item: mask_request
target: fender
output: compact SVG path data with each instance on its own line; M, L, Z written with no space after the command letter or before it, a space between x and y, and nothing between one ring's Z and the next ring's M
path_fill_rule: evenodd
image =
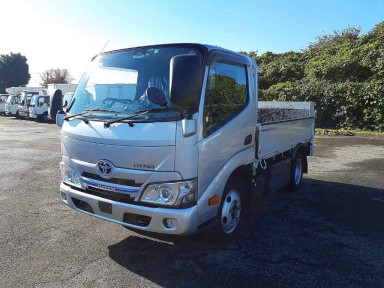
M305 150L306 150L307 146L307 143L299 143L292 151L291 158L292 160L295 159L297 153L300 149ZM303 173L308 173L308 166L307 157L305 157L303 165ZM308 153L304 153L304 156L308 156Z
M230 176L234 170L243 165L253 163L254 155L254 147L252 146L248 148L239 152L230 158L228 161L221 169L209 185L200 198L197 203L199 212L198 226L205 222L213 218L217 215L220 205L210 206L208 204L209 199L215 195L217 195L221 198L226 184Z

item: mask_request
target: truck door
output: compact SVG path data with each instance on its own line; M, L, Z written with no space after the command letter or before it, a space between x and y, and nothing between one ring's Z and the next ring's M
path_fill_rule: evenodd
M203 131L203 138L199 143L198 189L202 192L206 189L218 173L229 160L235 155L241 151L252 146L254 142L255 126L255 112L253 108L255 100L250 96L251 92L249 88L249 78L253 79L250 69L244 58L234 54L219 52L214 52L218 54L211 55L209 65L204 104Z

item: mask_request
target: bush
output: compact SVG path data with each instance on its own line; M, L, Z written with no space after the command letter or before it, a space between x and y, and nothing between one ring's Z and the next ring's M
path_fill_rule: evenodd
M360 28L349 27L340 31L335 31L331 34L318 37L316 42L310 44L307 48L300 52L290 52L279 54L268 52L258 56L255 51L246 54L255 59L259 66L259 96L261 100L300 101L316 101L318 111L317 126L324 128L342 128L365 129L379 131L384 131L384 22L380 22L370 33L362 35Z

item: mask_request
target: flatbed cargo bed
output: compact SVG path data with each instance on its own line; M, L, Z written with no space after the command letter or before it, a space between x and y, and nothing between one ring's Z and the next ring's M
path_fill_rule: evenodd
M260 160L270 158L294 148L301 143L309 143L313 141L314 136L315 120L316 114L315 107L315 103L311 102L278 102L272 101L270 102L258 101L258 119L256 139L256 158Z

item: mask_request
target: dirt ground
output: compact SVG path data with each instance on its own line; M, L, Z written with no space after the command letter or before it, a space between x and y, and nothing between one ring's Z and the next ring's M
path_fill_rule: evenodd
M269 196L258 199L254 213L240 237L228 244L217 244L203 237L180 239L176 242L159 240L137 234L117 225L72 210L62 203L59 196L60 129L55 125L0 116L0 287L146 287L150 286L225 287L384 287L384 139L353 137L338 137L318 136L315 141L316 157L309 158L309 172L305 177L300 193L292 193L282 190Z

